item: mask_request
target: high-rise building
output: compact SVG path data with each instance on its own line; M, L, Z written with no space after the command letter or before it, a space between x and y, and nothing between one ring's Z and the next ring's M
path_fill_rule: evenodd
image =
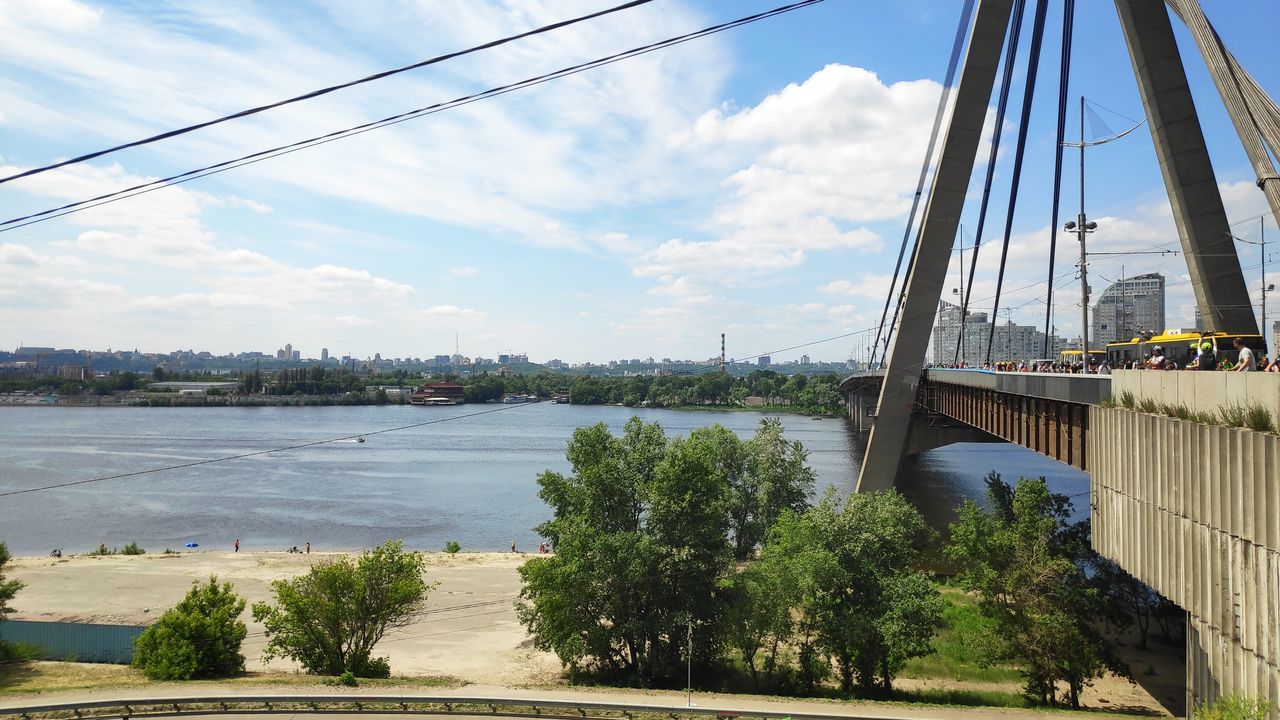
M1090 346L1102 349L1108 343L1127 340L1144 332L1158 334L1165 330L1165 277L1157 273L1149 273L1121 280L1110 285L1102 294L1092 311Z
M329 357L329 352L327 348L322 348L320 358L322 363L328 361Z
M800 364L807 365L811 364L811 358L807 354L800 357Z
M964 323L963 346L959 348L962 311L960 307L951 303L941 302L933 333L933 364L950 365L958 360L970 366L981 366L988 358L987 343L992 342L991 362L1055 358L1060 350L1066 347L1067 340L1051 336L1047 357L1045 351L1045 334L1034 326L1016 324L1010 321L993 327L986 312L969 312Z
M768 367L771 363L771 356L766 355L762 355L757 358L757 365L760 367Z
M1280 352L1280 321L1275 321L1273 324L1273 336L1269 354Z
M284 348L285 358L287 359L291 359L294 357L293 348L291 343L287 343Z

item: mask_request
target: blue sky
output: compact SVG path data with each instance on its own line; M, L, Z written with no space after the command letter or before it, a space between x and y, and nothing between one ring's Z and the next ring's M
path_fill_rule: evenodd
M829 1L785 16L527 90L42 224L0 234L0 346L274 351L288 342L310 357L326 346L333 354L419 356L450 352L458 332L464 354L490 357L507 350L577 361L630 357L711 357L726 331L731 356L743 357L873 326L879 318L961 5L950 0ZM0 163L6 171L31 167L393 67L613 4L609 1L184 3L11 0L0 4ZM85 164L0 186L0 205L6 218L494 86L771 7L776 3L662 0L623 14ZM1100 224L1091 251L1178 246L1146 128L1088 154L1088 212ZM1053 2L1005 288L1016 322L1043 323L1060 3ZM1143 114L1111 2L1079 2L1072 91L1119 115L1102 115L1117 131ZM1238 221L1265 213L1264 201L1190 37L1174 20L1229 214ZM1280 94L1272 34L1280 24L1280 5L1272 0L1204 0L1205 10L1232 50L1274 98ZM1095 293L1119 275L1159 270L1169 277L1169 325L1190 325L1193 308L1182 257L1144 255L1093 262ZM1001 234L1023 71L1019 66L984 241ZM1061 335L1078 331L1078 284L1070 274L1076 244L1060 242L1054 320ZM847 338L776 356L844 360L861 340ZM974 305L990 305L998 245L984 247ZM1074 156L1064 177L1064 220L1076 211ZM1250 287L1258 286L1257 247L1242 244ZM1236 226L1237 235L1256 240L1257 220ZM964 224L976 224L977 192Z

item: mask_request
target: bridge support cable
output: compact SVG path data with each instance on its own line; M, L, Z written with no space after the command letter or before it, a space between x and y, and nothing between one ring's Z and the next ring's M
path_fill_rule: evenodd
M859 493L893 488L910 435L911 419L929 338L949 266L959 223L967 195L1008 30L1013 0L982 0L977 4L968 44L958 77L952 111L941 141L936 176L925 207L901 313L902 325L891 348L877 407L877 420L871 432L857 484Z
M1273 155L1280 159L1280 105L1263 90L1254 77L1243 68L1233 54L1228 51L1211 23L1205 17L1205 24L1212 36L1213 42L1212 47L1218 48L1249 109L1254 116L1263 140ZM1187 3L1180 0L1167 0L1168 5L1183 21L1187 23Z
M1168 4L1185 23L1197 44L1234 127L1254 170L1258 185L1264 192L1276 223L1280 225L1280 179L1263 143L1258 119L1244 96L1243 85L1231 57L1221 39L1208 23L1198 0L1167 0Z
M1020 121L1010 186L1009 199L1003 237L1002 249L987 347L986 360L990 362L1005 271L1013 221L1015 216L1026 143L1034 94L1047 11L1048 0L1037 0L1037 4L1032 33L1021 111Z
M884 330L890 302L896 288L909 238L923 193L936 142L948 105L961 52L964 46L965 31L969 27L975 0L965 0L958 22L941 95L936 112L911 207L898 254L893 277L880 322L868 361L869 365L873 365L880 346L881 334ZM888 342L886 338L885 346L887 351Z
M1052 326L1053 314L1053 283L1056 255L1056 243L1060 214L1060 201L1070 70L1070 64L1073 40L1074 0L1064 0L1058 102L1058 110L1055 147L1055 159L1050 230L1050 245L1048 259L1048 283L1042 357L1049 358L1051 339L1054 335Z
M993 134L985 174L983 191L975 234L975 240L968 273L968 280L961 304L961 312L960 337L964 335L967 322L967 316L986 219L1007 106L1012 82L1013 71L1021 29L1025 6L1025 0L1016 0L1007 45L996 113L993 125ZM958 364L960 347L958 343L953 363ZM965 272L962 265L961 272Z

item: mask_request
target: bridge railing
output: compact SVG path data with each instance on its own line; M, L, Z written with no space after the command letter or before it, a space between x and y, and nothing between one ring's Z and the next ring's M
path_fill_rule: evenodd
M59 718L90 720L101 718L168 717L191 715L289 714L310 713L318 714L423 715L450 715L543 718L562 720L582 720L586 718L607 718L611 720L637 720L637 715L674 720L683 717L711 717L726 720L741 718L760 718L764 720L848 720L853 717L874 720L891 720L895 715L808 713L785 710L675 704L606 702L548 698L439 696L345 693L341 694L256 695L223 695L121 699L6 707L0 706L0 718L17 718L24 720Z

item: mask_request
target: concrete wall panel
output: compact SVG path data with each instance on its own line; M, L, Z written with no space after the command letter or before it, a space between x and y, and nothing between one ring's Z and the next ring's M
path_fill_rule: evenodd
M1216 425L1204 425L1121 409L1093 407L1089 435L1095 548L1188 611L1189 646L1188 685L1192 702L1210 701L1225 693L1261 694L1280 708L1280 464L1280 436ZM1185 381L1192 373L1181 373L1176 385L1179 398L1203 391L1219 380L1213 372ZM1164 393L1168 387L1159 376L1169 373L1139 373L1143 376L1134 380ZM1242 388L1253 379L1225 380ZM1262 379L1263 392L1271 387L1269 379ZM1133 381L1118 378L1117 388Z

